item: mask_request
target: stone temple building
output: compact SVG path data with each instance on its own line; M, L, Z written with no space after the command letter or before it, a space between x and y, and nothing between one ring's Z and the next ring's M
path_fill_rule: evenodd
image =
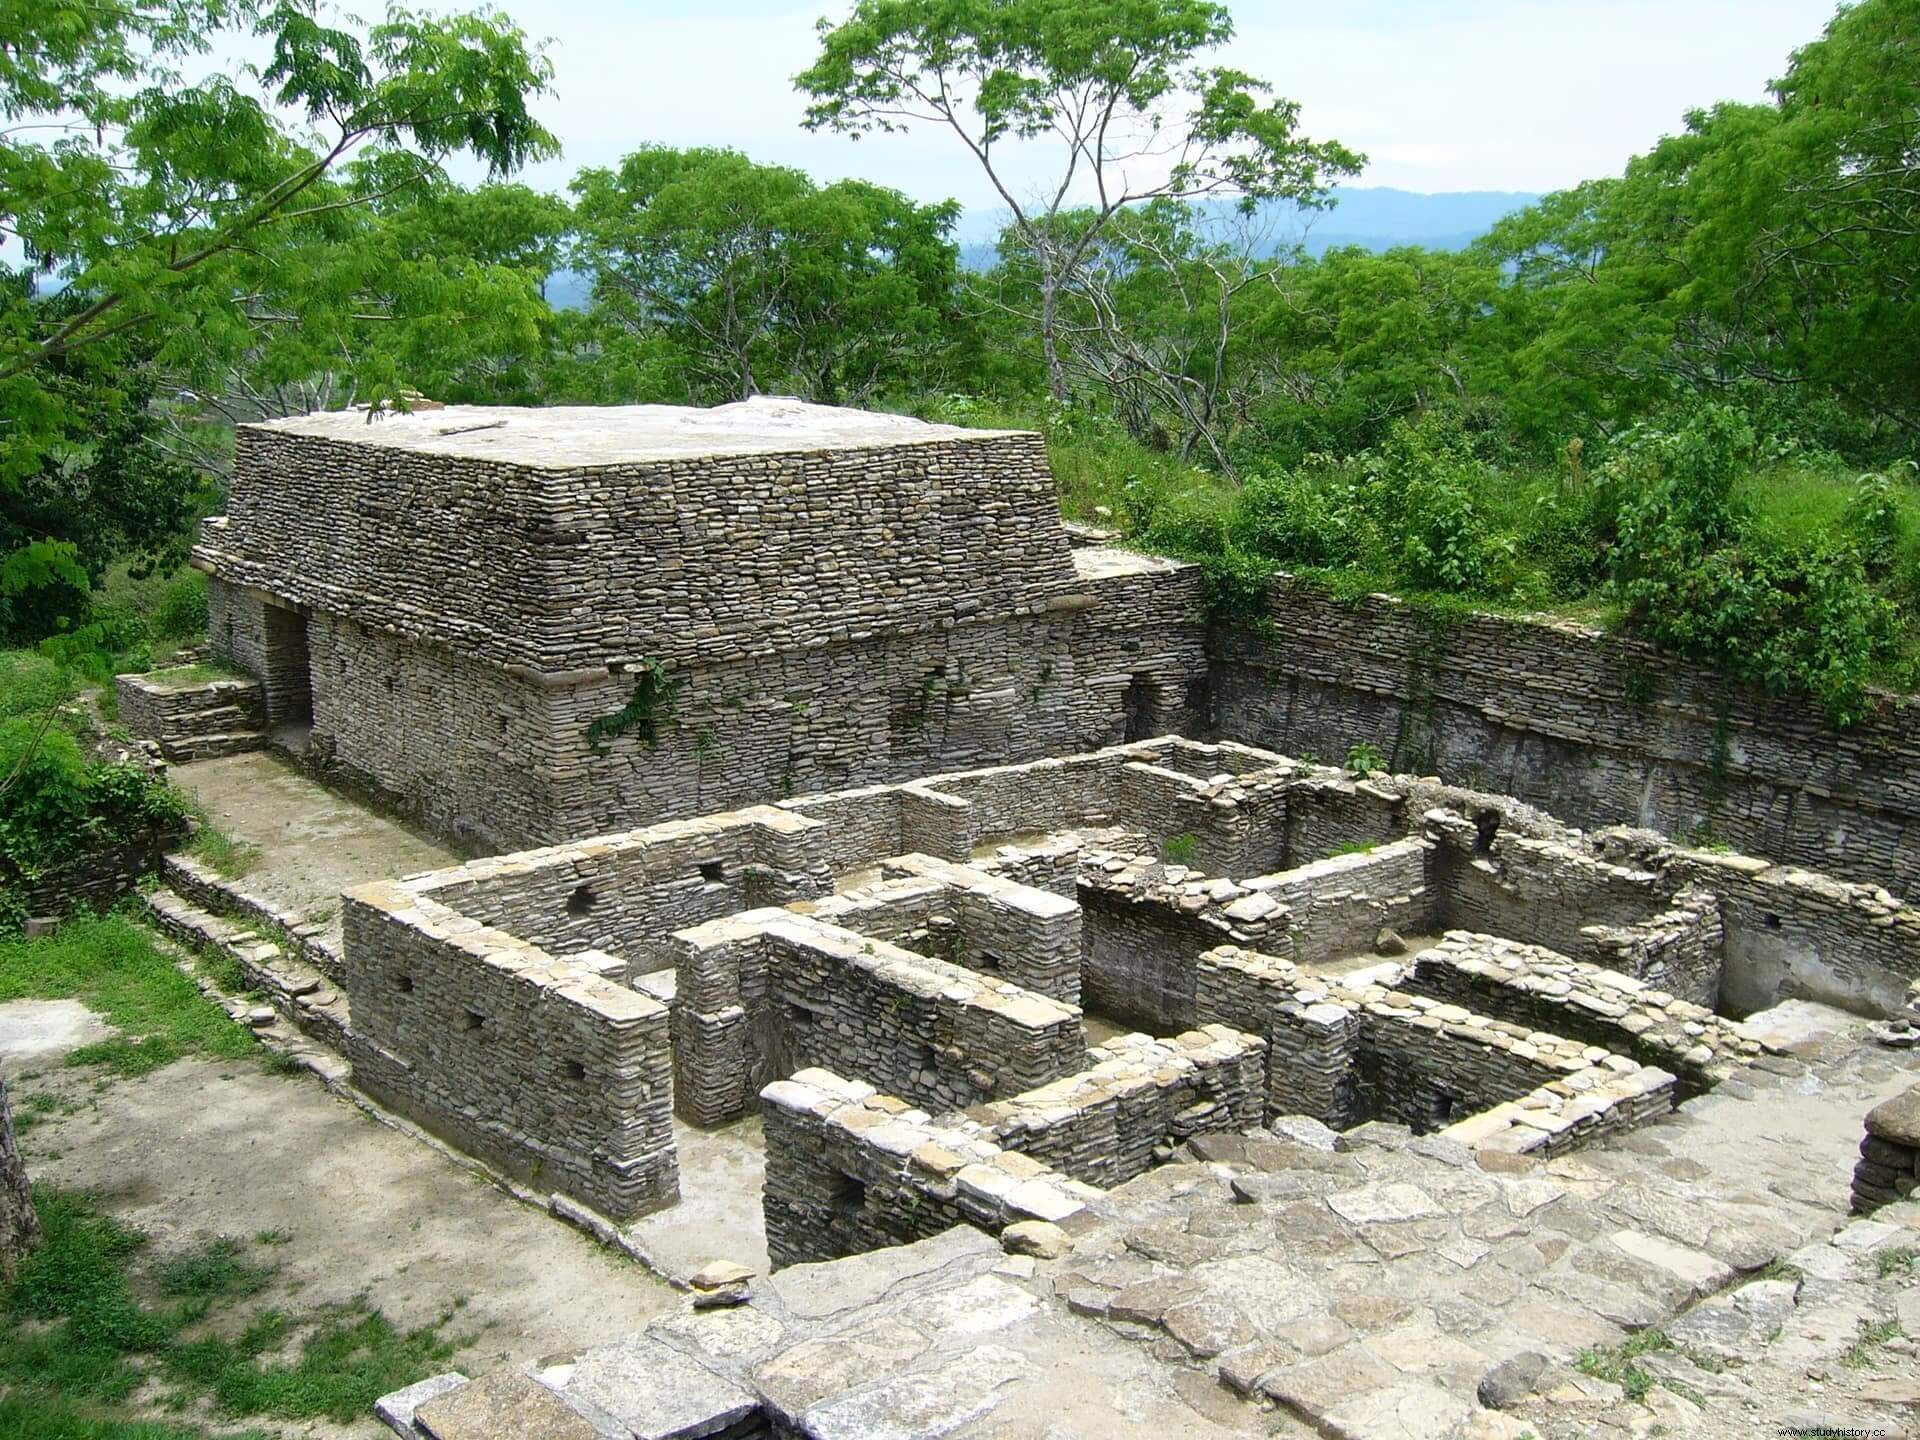
M1039 435L967 430L783 400L759 399L722 408L436 408L406 414L330 413L240 427L230 508L206 527L194 558L208 576L215 653L261 679L266 721L321 763L396 796L428 823L486 849L555 840L809 791L905 777L952 765L1038 757L1192 729L1205 665L1198 574L1167 561L1070 543Z

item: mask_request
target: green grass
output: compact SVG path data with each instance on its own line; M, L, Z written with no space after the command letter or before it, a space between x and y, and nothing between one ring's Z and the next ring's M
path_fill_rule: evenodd
M262 856L261 847L255 843L236 839L207 822L204 816L186 848L186 853L203 862L227 879L239 879L256 868Z
M1656 1383L1653 1375L1633 1363L1643 1354L1671 1349L1671 1343L1663 1331L1656 1328L1636 1332L1618 1346L1593 1347L1580 1352L1575 1362L1575 1369L1585 1375L1619 1384L1628 1399L1641 1403Z
M224 680L249 678L242 673L228 666L209 662L196 662L191 664L168 667L147 672L144 679L168 688L182 688Z
M122 1076L144 1075L186 1054L231 1059L259 1052L254 1036L199 991L193 980L178 970L171 956L160 949L153 934L122 915L70 920L48 938L0 940L0 1000L77 998L105 1017L121 1033L111 1039L77 1049L68 1056L70 1065L103 1065Z
M1920 1258L1920 1250L1913 1247L1894 1247L1877 1252L1873 1258L1878 1278L1887 1278L1896 1274L1905 1273L1914 1269L1916 1260Z
M1853 1369L1875 1368L1879 1362L1878 1349L1886 1343L1903 1335L1902 1328L1897 1320L1886 1319L1878 1321L1860 1321L1856 1341L1841 1357L1841 1364Z
M152 1379L169 1387L165 1400L172 1409L204 1404L235 1418L360 1420L379 1396L440 1370L460 1346L442 1333L454 1311L412 1331L400 1331L363 1299L302 1313L236 1311L234 1306L264 1289L273 1271L248 1259L241 1241L219 1238L190 1252L141 1266L149 1244L144 1234L96 1211L83 1196L37 1186L33 1197L45 1231L45 1242L26 1258L0 1309L0 1437L70 1437L81 1440L199 1440L205 1429L139 1421L123 1412L129 1399ZM216 1316L229 1322L215 1327L203 1323ZM292 1348L293 1359L267 1358Z

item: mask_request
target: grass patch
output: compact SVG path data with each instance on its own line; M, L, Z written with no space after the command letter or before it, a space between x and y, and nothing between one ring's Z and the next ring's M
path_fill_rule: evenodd
M69 1065L102 1065L123 1076L141 1076L187 1054L231 1058L257 1053L255 1037L204 995L159 947L153 934L122 915L70 920L48 938L0 940L0 1001L27 998L44 999L77 998L105 1017L121 1033L114 1038L77 1049L68 1056Z
M1618 1346L1592 1347L1581 1351L1575 1362L1575 1369L1580 1373L1620 1385L1629 1400L1642 1403L1655 1384L1654 1376L1634 1363L1643 1354L1672 1349L1671 1343L1663 1331L1653 1328L1634 1333Z
M1851 1369L1875 1368L1879 1364L1878 1349L1886 1343L1902 1336L1903 1331L1898 1321L1892 1318L1878 1321L1861 1321L1856 1340L1841 1357L1841 1363Z
M261 847L252 842L236 839L206 821L202 814L200 823L192 839L186 847L186 853L206 864L226 879L240 879L257 867L262 855Z
M94 1210L83 1196L38 1186L33 1197L46 1234L45 1243L27 1258L0 1306L0 1435L59 1440L199 1440L205 1430L135 1421L115 1411L152 1379L167 1385L170 1408L207 1403L232 1418L360 1420L379 1396L440 1370L461 1345L442 1333L454 1310L419 1328L402 1332L363 1299L296 1315L273 1309L235 1313L233 1306L265 1288L272 1271L248 1259L243 1241L222 1237L184 1254L141 1268L148 1241L142 1233ZM201 1323L217 1313L228 1319L217 1334ZM291 1350L293 1359L267 1358Z
M1887 1278L1896 1274L1909 1272L1914 1268L1916 1259L1920 1259L1920 1249L1902 1246L1881 1250L1873 1256L1878 1278Z

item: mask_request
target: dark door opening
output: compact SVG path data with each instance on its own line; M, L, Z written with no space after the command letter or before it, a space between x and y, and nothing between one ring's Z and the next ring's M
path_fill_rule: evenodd
M1158 723L1157 688L1151 675L1137 672L1131 678L1123 699L1124 743L1137 743L1154 737Z
M301 728L310 727L314 716L307 617L299 611L278 606L264 608L265 650L262 683L269 724L275 727Z

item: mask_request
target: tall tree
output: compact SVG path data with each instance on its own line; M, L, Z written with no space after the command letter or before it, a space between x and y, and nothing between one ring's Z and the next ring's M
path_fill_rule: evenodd
M799 170L758 164L731 150L645 148L627 157L617 170L587 169L576 180L574 265L593 276L596 318L656 352L655 376L677 375L683 394L644 398L743 399L775 386L826 402L858 401L891 384L923 388L953 339L956 251L948 235L956 213L953 205L920 206L896 192L855 180L818 187Z
M19 1262L40 1239L40 1226L32 1202L24 1161L19 1153L12 1119L5 1078L0 1075L0 1288L10 1280Z
M122 338L150 345L150 364L204 382L223 373L268 324L283 327L313 354L339 355L340 330L359 322L343 291L319 282L308 262L314 240L345 214L436 178L440 161L459 152L477 156L501 174L555 148L527 107L551 74L545 59L505 17L492 11L432 18L397 8L364 33L323 24L316 0L38 0L9 9L0 63L0 239L17 243L35 269L57 275L69 302L56 307L16 288L0 295L0 488L19 486L88 438L59 369L62 362ZM46 575L72 583L85 578L70 535L50 534L0 560L0 581L15 587ZM260 68L193 79L181 71L219 37L252 32L271 52ZM398 391L390 359L368 364L368 398Z
M1249 74L1203 62L1233 35L1227 8L1210 0L858 0L849 19L820 24L821 54L795 81L812 98L805 124L859 135L930 125L952 134L984 170L1036 267L1038 322L1049 389L1064 404L1070 393L1060 349L1062 296L1117 216L1143 202L1232 195L1248 204L1281 197L1309 207L1324 204L1330 179L1357 172L1363 158L1336 143L1316 143L1298 135L1298 106ZM1044 142L1052 163L1037 198L1024 198L1010 151L1023 142ZM1071 212L1085 209L1092 218L1078 223Z

